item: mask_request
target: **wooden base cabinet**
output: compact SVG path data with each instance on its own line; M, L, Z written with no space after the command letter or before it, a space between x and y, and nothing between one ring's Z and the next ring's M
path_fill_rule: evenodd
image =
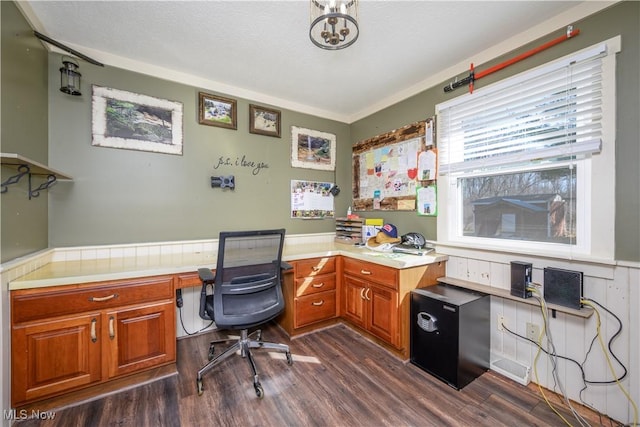
M343 317L351 323L364 329L370 333L395 347L400 349L399 321L397 279L397 270L390 268L368 263L354 262L348 259L345 263L345 271L343 284L345 292L344 301L345 301ZM386 277L391 280L377 282L380 276Z
M283 291L286 299L285 311L278 321L290 336L310 330L320 324L336 319L338 310L338 304L336 268L337 261L336 257L322 257L318 258L306 259L290 262L293 266L293 274L286 274Z
M29 324L12 328L12 402L14 406L18 404L99 382L102 378L101 345L97 341L97 334L102 325L100 312L95 312L78 316Z
M430 286L437 284L437 278L444 274L445 268L444 262L403 269L398 269L351 258L343 258L343 268L341 317L364 331L373 337L378 339L403 358L408 359L410 347L409 307L410 293L412 289Z
M108 329L109 339L108 347L110 355L109 360L109 378L141 371L147 368L153 367L175 360L175 349L176 343L174 321L175 306L173 300L131 307L107 313L109 325Z
M176 355L175 314L173 292L173 275L82 285L71 285L48 288L11 291L12 322L12 405L15 407L46 398L175 361Z

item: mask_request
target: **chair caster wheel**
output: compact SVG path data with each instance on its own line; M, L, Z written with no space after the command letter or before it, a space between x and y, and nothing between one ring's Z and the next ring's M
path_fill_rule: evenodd
M291 366L293 363L293 361L292 356L290 352L286 352L286 356L287 364Z
M264 397L264 391L260 383L256 383L258 384L254 384L255 392L256 392L256 396L261 399Z
M200 379L196 381L197 391L198 396L200 396L202 395L204 390L203 389L203 383L201 379Z
M213 360L214 356L215 346L212 344L211 344L208 351L208 361L209 361Z

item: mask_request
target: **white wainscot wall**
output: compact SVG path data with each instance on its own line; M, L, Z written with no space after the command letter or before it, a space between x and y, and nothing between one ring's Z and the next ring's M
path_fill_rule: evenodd
M615 339L611 347L614 353L626 367L628 374L620 383L637 404L640 399L640 322L639 318L640 296L639 288L640 270L637 265L614 264L609 265L555 260L490 253L452 250L457 255L451 255L447 263L447 276L476 282L497 288L510 289L510 261L524 261L533 263L533 283L543 284L543 267L557 267L584 272L584 297L595 300L618 316L622 322L622 331ZM537 346L508 332L498 330L498 317L503 315L505 327L521 335L526 335L526 325L529 321L542 327L544 322L540 308L508 299L491 296L491 357L502 356L531 367L531 380L547 389L561 392L561 386L572 401L586 404L623 423L630 424L634 422L634 408L617 384L595 385L590 383L585 390L581 372L575 363L558 358L557 371L561 385L555 383L552 372L553 366L549 357L541 352L536 362ZM591 345L597 330L597 317L595 313L587 319L557 312L556 317L549 316L551 335L557 354L584 363L585 377L590 381L612 381L614 377L598 340ZM618 324L614 317L601 310L601 330L606 347L617 330ZM625 370L609 355L617 376L621 376Z
M186 288L182 289L183 303L183 307L178 309L176 313L177 325L176 333L177 337L184 337L196 334L202 332L216 329L214 324L210 321L202 319L199 314L201 287L194 287L192 288Z

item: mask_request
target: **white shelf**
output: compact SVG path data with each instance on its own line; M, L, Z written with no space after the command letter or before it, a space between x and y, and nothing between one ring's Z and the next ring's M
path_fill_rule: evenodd
M439 277L438 282L484 293L487 294L535 306L540 306L539 302L533 298L528 298L526 299L511 295L509 290L502 289L480 284L475 282L449 277ZM593 313L593 309L589 308L574 309L556 304L546 304L547 309L553 312L556 311L584 318L589 318Z
M72 180L71 176L61 172L35 161L14 153L0 153L1 161L2 166L8 166L16 169L18 173L10 177L0 184L1 186L0 193L7 193L9 185L18 183L23 176L28 176L29 194L29 199L40 196L40 191L47 190L55 183L60 180L68 181ZM35 188L31 177L35 175L38 176L46 176L46 180Z
M40 163L15 153L0 153L2 165L18 167L24 165L28 166L30 169L30 173L36 175L55 175L58 180L72 180L72 177L62 172L56 170Z

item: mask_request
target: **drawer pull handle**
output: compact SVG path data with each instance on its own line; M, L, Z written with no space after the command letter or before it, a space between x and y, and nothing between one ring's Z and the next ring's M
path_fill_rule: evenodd
M372 272L367 270L361 269L360 273L364 275L371 275L372 273Z
M110 315L109 320L109 336L112 341L115 337L114 321L114 317Z
M312 269L314 272L320 271L321 269L321 267L315 266L313 266Z
M324 286L324 283L323 282L318 284L313 284L312 287L316 288L320 288Z
M91 328L90 332L91 338L91 340L94 344L97 340L96 329L97 319L93 318L91 321Z
M324 304L324 300L320 300L319 302L312 302L311 304L314 306L322 306Z
M103 297L91 297L90 296L89 301L96 302L101 302L110 300L118 297L118 294L116 293Z

